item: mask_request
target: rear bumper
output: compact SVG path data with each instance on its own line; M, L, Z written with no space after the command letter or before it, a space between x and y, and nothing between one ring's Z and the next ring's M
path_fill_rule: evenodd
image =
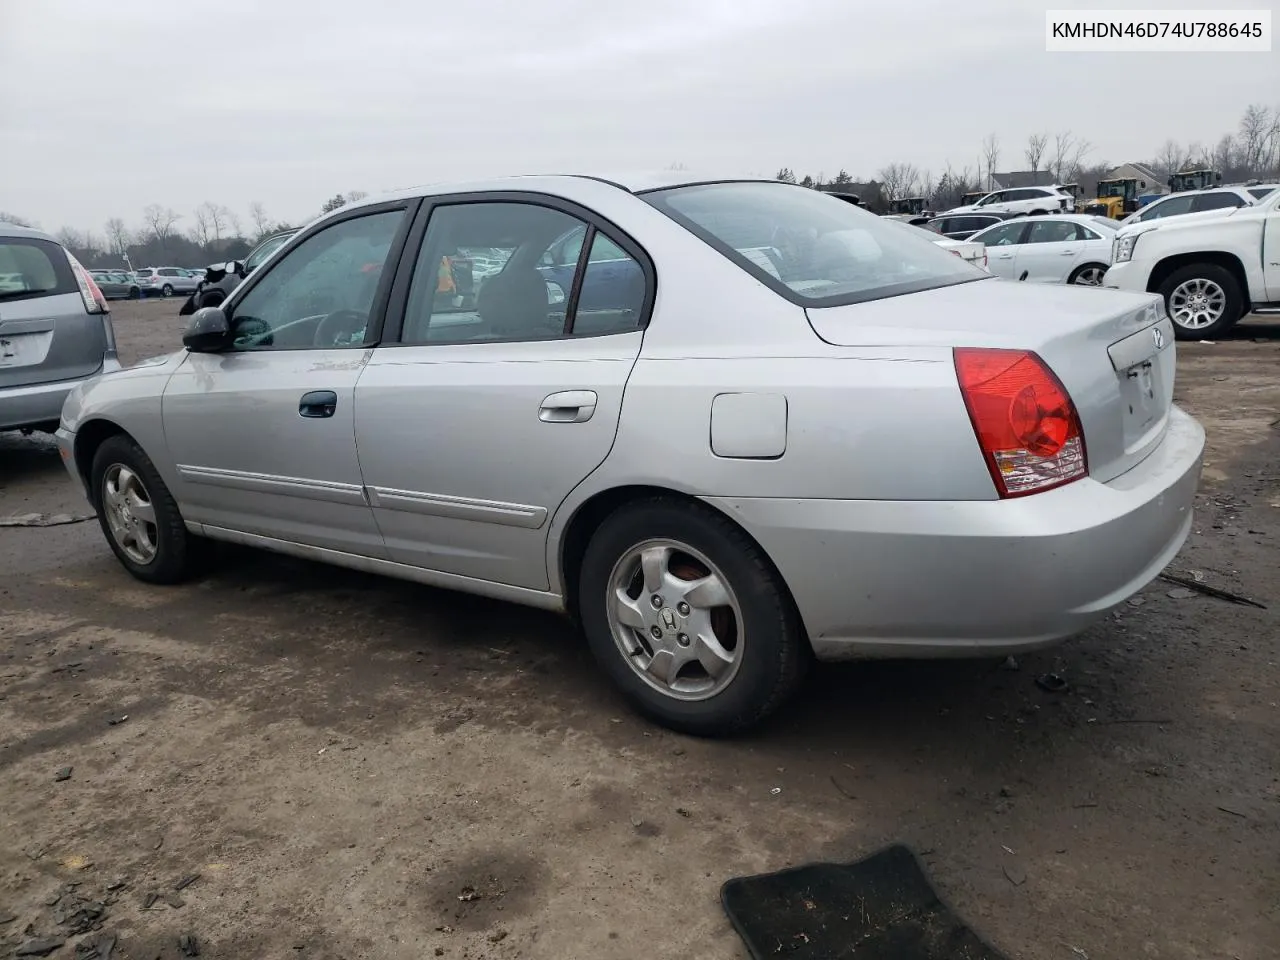
M708 498L710 502L745 526L770 556L790 587L818 658L829 660L881 657L984 656L1035 649L1082 631L1151 581L1174 557L1189 534L1204 445L1204 431L1194 419L1174 407L1165 439L1143 462L1105 485L1089 478L1043 494L1007 501L852 501Z
M80 378L8 388L0 387L0 430L12 430L44 423L58 423L65 398L76 386L104 373L121 369L113 351L105 357L102 366L91 375Z

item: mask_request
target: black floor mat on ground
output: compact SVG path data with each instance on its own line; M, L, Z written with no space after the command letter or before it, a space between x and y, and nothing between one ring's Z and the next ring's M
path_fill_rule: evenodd
M722 904L754 960L783 957L792 960L1007 960L1004 955L984 943L942 903L910 849L898 844L850 865L816 864L765 875L728 880L721 889Z

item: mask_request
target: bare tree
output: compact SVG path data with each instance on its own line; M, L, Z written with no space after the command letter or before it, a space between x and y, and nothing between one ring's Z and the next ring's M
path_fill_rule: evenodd
M34 222L15 214L5 211L0 210L0 222L7 223L22 227L31 228L35 226Z
M1088 141L1077 137L1068 130L1055 133L1046 169L1050 172L1057 183L1067 183L1076 180L1087 156L1092 150L1092 146Z
M351 190L344 195L348 203L354 203L367 197L368 195L367 191L357 190Z
M229 208L223 207L223 212L227 223L228 237L242 237L242 224L240 218L234 211Z
M225 207L211 201L204 201L196 211L197 223L203 222L205 236L215 241L221 240L227 228L229 210ZM199 242L208 243L208 239Z
M1271 141L1275 134L1275 120L1270 109L1260 105L1249 105L1240 121L1239 128L1239 140L1240 158L1247 175L1252 176L1264 171L1268 164Z
M264 206L261 201L253 201L249 206L249 215L255 231L255 237L260 239L271 231L271 221Z
M985 161L987 170L987 188L991 189L993 176L1000 157L1000 142L997 134L993 132L987 135L982 142L982 156Z
M919 184L919 172L913 164L896 162L890 164L878 171L877 176L882 183L886 199L892 201L913 195Z
M213 236L213 230L206 204L203 204L196 208L194 215L195 221L190 231L190 236L193 242L203 247L208 245Z
M181 217L176 211L158 204L150 204L143 210L144 225L148 233L148 237L163 243L175 235L175 225Z
M1038 171L1048 143L1048 133L1029 135L1024 155L1031 171Z
M1225 174L1236 167L1239 161L1235 138L1230 134L1225 134L1220 140L1212 152L1211 168Z
M933 175L931 170L925 170L920 176L920 195L924 197L927 203L932 201L936 187Z
M55 235L59 243L68 248L75 249L84 249L86 246L86 236L73 228L69 227L61 227Z
M775 176L775 179L781 182L792 183L796 183L796 178L794 172L790 169L792 168L784 167L779 169L779 170Z
M1168 139L1162 146L1155 160L1156 171L1166 178L1182 169L1186 163L1188 158L1187 151L1174 140Z
M121 255L125 253L130 241L130 234L123 220L114 216L106 221L105 228L109 250L113 254Z

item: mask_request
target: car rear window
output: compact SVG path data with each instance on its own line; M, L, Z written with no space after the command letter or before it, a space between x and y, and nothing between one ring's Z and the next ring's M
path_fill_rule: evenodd
M840 200L800 186L768 182L733 182L695 185L649 191L642 197L781 295L800 305L818 307L860 302L988 278L987 274L936 246L923 231L911 231Z
M9 302L78 292L78 287L66 256L57 244L37 239L0 237L0 302Z

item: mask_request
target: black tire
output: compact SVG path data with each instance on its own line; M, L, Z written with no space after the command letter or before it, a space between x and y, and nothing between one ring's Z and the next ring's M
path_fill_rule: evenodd
M90 481L93 501L104 536L124 568L137 579L155 584L174 584L184 581L197 572L207 555L208 542L188 532L176 503L153 464L142 449L129 437L119 434L106 439L95 453L90 473ZM104 484L108 471L115 465L125 466L141 478L155 513L155 555L148 563L139 563L127 554L112 532L104 503Z
M1159 288L1174 327L1175 337L1182 340L1214 339L1224 333L1241 319L1245 311L1245 303L1241 286L1235 275L1225 268L1213 263L1198 263L1181 267L1168 276ZM1203 327L1185 327L1174 316L1173 296L1183 284L1194 280L1201 280L1218 286L1225 296L1224 309L1217 320Z
M663 496L626 504L601 522L586 549L579 578L579 612L583 628L597 662L639 711L668 728L697 736L719 736L740 733L763 721L796 690L810 659L808 643L789 592L763 552L741 529L713 509ZM708 698L689 702L661 692L643 681L627 660L614 637L607 608L611 573L621 557L644 541L668 537L698 550L718 567L736 597L747 628L739 654L742 658L728 686Z
M141 289L135 286L130 288L128 295L128 299L135 300L141 299Z
M1047 211L1043 210L1034 210L1030 212L1030 216L1042 216L1047 214Z
M162 296L166 297L170 297L174 294L174 289L171 284L165 283L161 290Z
M1074 285L1078 283L1080 276L1089 270L1101 270L1104 274L1108 267L1106 264L1090 262L1082 265L1074 270L1067 280L1068 284Z

